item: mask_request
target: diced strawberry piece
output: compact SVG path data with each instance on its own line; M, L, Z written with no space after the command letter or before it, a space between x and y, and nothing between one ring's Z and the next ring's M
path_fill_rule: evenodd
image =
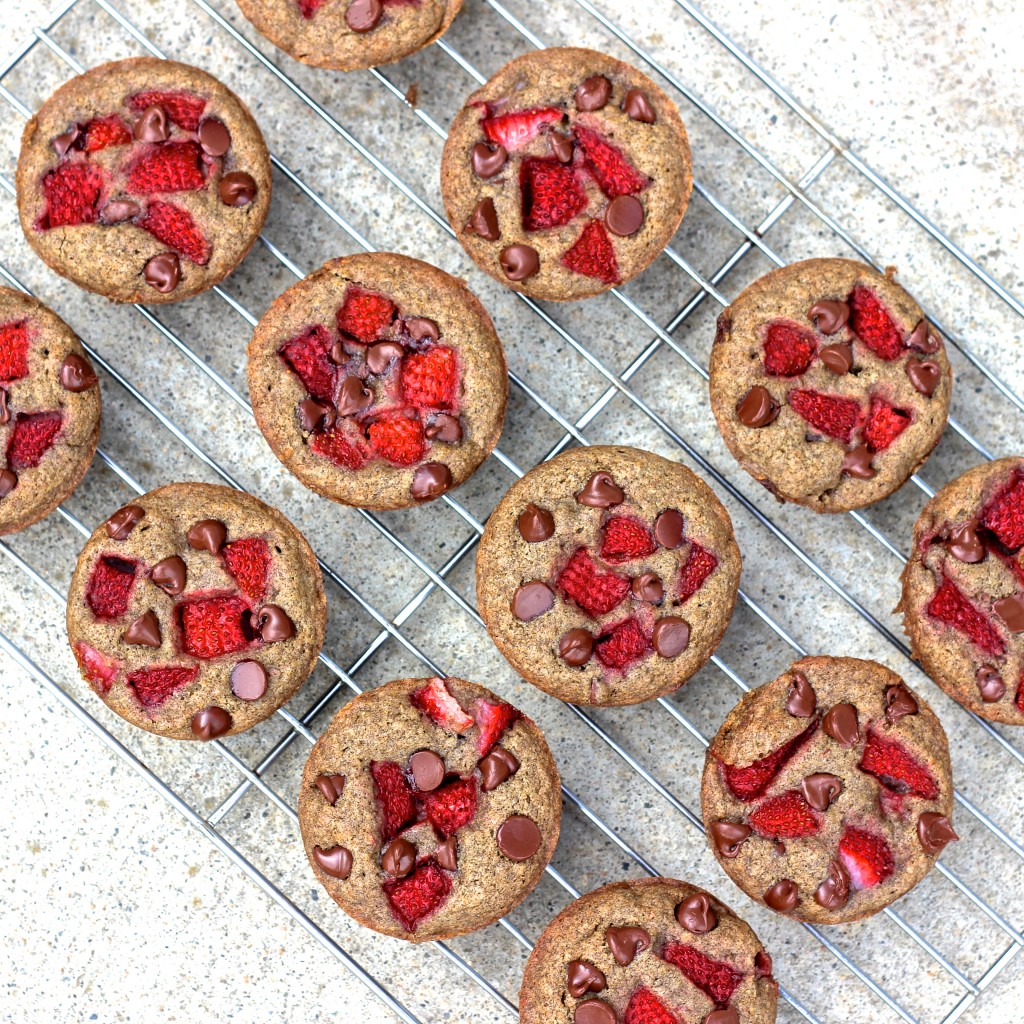
M337 379L337 368L328 357L334 342L332 335L321 325L311 327L284 343L279 350L279 354L300 379L312 397L329 402L334 402Z
M772 977L773 965L771 955L765 950L759 950L755 957L755 972L757 977Z
M105 182L104 172L98 167L84 162L69 162L60 164L44 176L42 186L45 202L45 212L38 225L42 230L64 226L74 226L96 222Z
M182 643L184 651L193 657L208 659L230 654L248 647L253 641L252 636L247 636L242 622L247 622L251 609L242 598L234 596L221 595L188 600L178 606L182 631Z
M684 603L698 591L717 566L718 560L715 555L695 542L692 542L686 560L680 571L678 590L678 598L680 603Z
M796 377L807 371L816 354L818 345L815 335L807 329L788 322L776 322L768 325L764 345L764 369L771 376Z
M391 323L396 312L394 303L384 296L363 289L353 285L348 288L342 305L337 312L337 327L343 332L365 343L374 342Z
M441 678L434 677L424 686L414 691L410 697L412 704L429 717L434 723L451 732L458 734L466 733L476 723L472 717L464 711Z
M153 666L128 673L127 682L141 705L150 709L159 707L175 693L192 683L198 675L199 666Z
M108 693L122 665L118 660L104 654L88 644L79 641L74 647L74 653L81 671L89 683L102 695Z
M425 408L451 410L454 406L459 379L457 357L454 349L444 346L436 346L425 352L405 354L401 363L401 383L403 395L408 403Z
M29 330L27 321L15 321L0 325L0 381L11 382L27 376L28 367Z
M381 841L386 842L393 838L406 826L414 821L417 816L415 801L412 790L401 767L394 761L372 761L369 766L374 785L375 796L380 814Z
M626 194L636 194L648 186L650 180L635 168L621 151L592 129L579 125L575 126L575 135L584 155L586 163L595 180L602 191L609 199Z
M661 959L679 969L690 981L696 987L700 989L718 1006L724 1006L728 1004L743 978L743 974L724 961L715 961L692 946L670 940L665 946L661 954Z
M600 571L585 548L577 549L559 575L555 585L566 597L574 602L587 614L595 618L610 612L624 600L629 592L630 582L627 577L614 573Z
M138 226L149 232L160 241L172 248L197 265L206 265L209 261L211 253L211 246L202 231L188 211L170 204L158 201L152 201L143 215L137 222Z
M199 123L206 106L206 99L186 91L170 91L148 90L130 97L128 102L131 109L141 112L150 106L161 106L172 122L188 132L198 130Z
M117 145L125 145L131 143L133 138L131 130L119 116L114 113L103 118L95 118L91 120L84 126L80 140L83 149L88 153L95 152Z
M617 564L649 556L657 549L651 532L642 524L631 518L624 516L612 516L604 526L600 557L610 563Z
M311 19L317 10L327 2L327 0L297 0L299 10L303 18L307 19Z
M270 549L265 539L258 537L250 537L229 543L222 550L226 568L253 604L261 602L265 596L270 568Z
M609 631L596 638L594 645L594 651L599 661L607 668L618 670L626 669L646 655L650 647L650 643L639 622L634 618L629 618L616 625Z
M378 418L370 426L368 432L371 446L380 457L398 466L410 466L421 460L426 453L427 447L422 425L420 421L400 414L395 414Z
M860 426L862 419L861 405L854 399L810 390L796 389L789 393L788 402L793 410L819 432L849 444L856 429Z
M990 619L971 603L967 598L950 579L945 578L926 608L928 614L943 623L962 632L975 644L991 655L1000 656L1006 652L1006 643Z
M126 180L128 190L136 194L146 196L156 193L168 193L203 189L207 182L202 167L202 151L196 142L186 141L160 145L152 148L134 161L128 171Z
M734 796L741 801L749 802L763 795L771 783L800 748L816 731L818 724L817 719L813 719L805 729L784 744L768 754L746 766L733 765L722 763L723 774L727 786Z
M338 426L326 432L312 436L309 441L309 447L314 453L327 459L337 465L352 470L358 470L367 462L367 456L361 445L356 444L352 438L348 437L342 427Z
M883 882L893 874L895 864L890 848L883 837L852 827L847 827L839 843L838 851L840 860L850 876L852 885L858 889L866 889Z
M474 778L456 780L428 793L422 795L427 818L445 838L452 836L459 829L470 823L475 818L477 803L477 783Z
M760 835L771 838L796 838L817 834L821 827L819 819L799 791L791 790L763 801L750 815L750 826Z
M1022 672L1015 698L1015 707L1022 713L1024 713L1024 672Z
M102 555L95 564L86 588L86 601L95 616L102 620L112 620L121 617L127 610L136 579L137 562L112 555Z
M529 158L523 161L520 172L523 227L528 231L543 230L567 224L587 207L588 200L573 168L554 159Z
M446 900L452 888L452 877L440 868L432 859L418 866L407 878L385 882L382 886L393 914L406 931L415 932L418 924L436 912Z
M934 800L938 795L938 784L927 767L911 754L900 744L873 732L869 735L859 767L875 777L885 786L897 793L912 793L925 799Z
M670 1012L663 1002L650 988L640 987L634 991L627 1005L623 1024L680 1024L680 1018Z
M522 713L510 704L503 702L496 703L480 698L473 705L474 718L479 730L477 741L477 748L481 757L486 756L501 740L505 732L513 723L522 718Z
M600 280L607 284L617 284L621 279L614 249L607 231L601 222L595 220L587 223L578 239L561 258L562 264L577 273Z
M7 445L7 460L10 467L15 470L19 470L36 467L55 442L62 428L64 416L59 412L44 412L28 414L18 414Z
M910 424L911 418L908 412L894 407L887 402L877 397L872 397L868 419L863 432L863 438L871 452L885 451L893 442Z
M850 319L850 327L863 343L883 360L896 360L904 352L903 333L872 290L863 286L856 286L847 300L851 310Z
M564 113L556 108L550 107L509 112L485 118L481 122L482 130L489 141L503 146L510 153L524 145L540 133L544 125L555 125L561 121Z
M1024 546L1024 471L1018 470L1006 488L987 505L981 514L981 524L993 532L1002 543L1012 551Z

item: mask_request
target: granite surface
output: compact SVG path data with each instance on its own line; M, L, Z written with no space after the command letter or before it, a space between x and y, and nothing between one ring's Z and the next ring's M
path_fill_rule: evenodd
M622 394L600 402L608 383L558 329L622 372L655 337L615 296L545 310L547 321L477 270L437 221L440 140L429 125L446 126L475 81L438 45L380 73L333 74L297 66L254 35L231 0L207 1L332 115L330 126L227 34L195 0L118 0L116 5L166 54L216 72L250 104L276 155L338 215L333 220L279 168L265 237L303 271L359 247L346 222L374 246L414 254L468 279L494 317L515 374L597 442L637 444L690 464L696 451L721 474L709 481L729 508L745 558L744 591L809 651L878 658L923 692L949 731L957 788L1018 843L1024 841L1024 765L994 735L1024 750L1020 730L983 730L912 665L896 644L899 556L926 495L912 482L860 522L779 506L735 465L714 429L703 379L680 354L705 367L719 303L706 297L671 335L632 376L633 392L672 434ZM24 670L0 652L0 943L3 1021L390 1021L398 1019L327 950ZM665 704L586 713L666 788L645 783L581 718L515 677L466 608L439 591L406 608L429 580L365 517L312 496L284 472L242 409L173 341L175 337L243 395L249 322L295 277L261 245L223 287L235 307L214 293L155 312L156 322L62 283L33 256L20 235L13 201L0 186L0 263L58 311L122 376L219 466L290 516L362 601L401 623L402 636L441 668L482 683L526 709L545 730L568 787L655 869L710 888L748 919L773 955L785 990L827 1024L901 1019L811 933L750 903L720 871L686 812L697 810L703 745L679 718L710 736L739 695L735 678L710 665ZM1018 175L1024 83L1018 69L1024 14L1011 0L978 4L707 0L703 10L1015 295L1024 294L1024 203ZM700 187L673 246L695 272L711 276L744 239L711 202L753 227L785 199L786 188L707 115L714 112L792 180L802 177L829 147L672 0L596 0L678 79ZM956 884L969 886L1013 927L1024 926L1023 862L960 804L954 817L962 839L893 915L829 930L826 938L923 1024L942 1021L966 991L903 930L911 927L976 983L1013 942ZM1021 318L878 191L847 159L835 157L808 194L846 233L845 241L798 201L764 237L782 260L864 251L893 266L924 307L1018 394L1024 393ZM291 810L308 743L298 738L264 774L281 803L249 790L218 824L221 835L422 1021L511 1021L512 1015L435 948L410 948L356 927L320 892L305 863ZM63 592L82 539L72 521L55 514L0 550L0 629L199 813L211 814L242 780L237 767L212 746L179 745L138 733L108 713L79 680L63 637L63 608L8 556L12 551ZM146 489L176 479L219 479L214 469L105 372L102 449ZM330 582L327 652L364 687L426 670L394 637L361 658L381 627L352 594ZM953 347L955 418L996 456L1024 451L1024 415ZM569 800L554 866L579 891L644 872ZM576 0L508 0L505 9L545 42L591 45L628 58L630 53ZM469 0L445 42L486 76L530 45L486 0ZM723 663L749 685L774 678L794 658L787 644L742 604L719 652ZM83 65L146 52L97 2L80 0L51 35ZM439 504L377 518L437 570L474 534L455 508ZM514 383L501 452L525 469L560 443L564 432ZM499 924L450 947L514 1001L527 952ZM669 324L697 293L685 271L663 256L624 293L660 324ZM66 510L90 528L133 493L99 458ZM58 56L40 44L2 83L31 109L70 73ZM961 1019L1009 1024L1020 1019L1024 980L1017 956ZM495 457L454 497L480 521L514 478ZM551 875L510 919L532 940L569 897ZM952 429L919 477L936 488L980 458ZM45 1L4 0L0 20L6 49L47 19ZM856 613L736 497L739 493L877 618L881 632ZM246 765L255 766L288 729L279 716L226 745ZM0 97L0 175L12 181L23 117ZM719 284L727 299L771 265L765 254L749 253ZM322 665L290 707L302 716L333 684ZM473 553L446 576L454 592L473 604ZM316 734L350 692L344 688L310 724ZM399 99L417 83L421 117ZM802 1019L783 1001L780 1021Z

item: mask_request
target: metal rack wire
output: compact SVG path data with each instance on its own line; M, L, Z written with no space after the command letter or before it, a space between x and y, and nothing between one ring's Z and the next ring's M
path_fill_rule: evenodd
M708 370L673 335L708 299L723 306L729 303L717 286L754 250L776 266L785 263L763 238L797 204L867 262L879 265L866 248L810 196L808 190L838 158L850 165L1016 314L1024 317L1024 305L887 183L687 0L671 0L681 10L680 23L707 31L821 137L828 147L795 182L589 0L573 0L578 9L705 116L786 191L781 201L751 229L700 180L695 191L743 242L706 278L673 247L665 255L694 285L693 295L664 326L619 288L611 296L652 340L618 373L538 303L519 295L525 316L537 318L607 382L606 389L574 423L515 371L510 381L532 407L550 418L565 433L545 456L549 458L573 443L589 444L585 432L613 401L624 400L681 451L902 658L910 659L908 647L838 580L722 472L630 385L632 380L665 348L705 381ZM378 632L346 669L324 652L319 659L334 681L300 716L282 708L285 734L251 765L224 742L210 744L240 778L237 785L211 813L201 814L3 632L0 648L64 705L289 914L402 1021L425 1020L412 1012L224 835L223 822L251 790L259 793L295 823L296 811L267 781L268 772L297 739L314 742L313 724L324 726L322 712L342 695L362 692L356 675L390 639L431 673L455 672L456 665L438 665L403 629L437 591L482 629L477 611L448 579L475 550L483 524L455 495L442 500L470 529L469 535L437 570L376 515L359 509L354 513L424 578L419 590L391 618L326 561L319 562L328 580L375 623ZM275 62L265 43L255 44L207 0L190 0L203 26L220 33L263 73L269 74L346 146L446 234L452 234L445 217ZM1020 929L941 861L936 868L954 895L965 899L1010 941L992 963L973 979L898 910L889 907L884 915L960 992L941 1018L944 1024L958 1019L1024 947ZM110 0L66 0L0 68L0 97L26 118L32 112L3 81L32 52L41 48L65 65L69 75L85 69L51 34L73 9L92 6L104 13L140 51L163 57L158 40L150 39ZM89 343L88 333L83 340L93 361L180 444L228 485L242 487L238 480ZM592 714L567 705L565 709L691 826L701 831L701 818ZM248 417L252 411L244 396L160 315L138 305L135 311ZM915 1024L919 1019L825 932L805 924L801 927L896 1018ZM362 249L373 250L373 243L276 154L271 156L275 170ZM563 785L565 805L644 872L659 871L578 795ZM501 1014L515 1015L515 992L505 992L445 943L432 943L436 952L491 998ZM955 800L990 840L1024 862L1024 846L958 789ZM925 312L950 345L1008 401L1024 412L1024 401L930 312ZM806 651L762 604L742 590L739 597L752 616L799 656ZM64 597L13 545L0 540L0 554L57 603ZM496 23L537 48L544 44L532 29L496 0L481 0ZM1024 752L986 721L970 715L1011 771L1024 766ZM901 548L861 512L850 516L897 570L904 558ZM673 699L661 698L656 704L701 747L708 738ZM486 77L444 38L434 48L478 84ZM98 458L133 494L148 490L102 447ZM824 1024L828 1019L783 985L782 995L795 1017ZM258 319L226 287L214 292L250 328ZM382 71L367 72L396 103L408 108L405 91ZM297 278L302 269L265 234L260 240L267 253ZM984 459L993 454L958 421L950 419L951 430ZM745 692L750 684L719 654L711 663L733 685ZM92 530L63 506L58 515L84 540ZM532 942L511 920L498 923L525 951ZM425 110L411 109L429 131L443 140L446 132ZM577 888L552 865L546 875L571 898ZM493 458L514 478L524 471L500 448ZM0 174L9 217L15 216L12 181ZM0 274L13 287L25 287L2 262ZM929 497L933 488L917 474L912 483Z

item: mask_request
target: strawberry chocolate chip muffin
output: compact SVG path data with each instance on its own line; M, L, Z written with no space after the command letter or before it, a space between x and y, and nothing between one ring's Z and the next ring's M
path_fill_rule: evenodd
M915 526L912 551L902 576L903 587L900 605L913 653L936 683L965 707L983 717L1008 724L1024 725L1024 457L1006 458L975 467L944 487L924 508Z
M558 842L561 811L560 779L542 732L529 718L482 687L458 678L397 679L353 699L338 713L313 748L304 771L298 810L304 845L314 873L331 897L355 920L382 933L416 942L453 937L485 927L517 906L537 884Z
M477 264L499 281L536 299L573 300L597 295L638 275L662 252L682 221L693 185L688 137L675 104L648 78L633 67L604 54L581 48L548 48L515 58L469 98L451 125L442 160L441 187L448 216L457 237Z
M730 620L738 589L741 561L728 513L707 485L682 465L645 451L623 447L594 446L570 450L534 468L510 489L488 519L476 563L478 608L496 645L522 677L559 699L575 704L613 706L633 704L667 694L687 681L712 656Z
M520 1024L774 1024L779 987L772 976L772 960L750 927L727 906L707 892L680 880L652 878L609 884L577 899L552 920L539 938L527 964L520 993Z
M77 337L63 320L37 300L15 290L0 287L0 535L19 531L49 514L74 491L91 464L99 437L101 401L97 377Z
M778 912L803 921L832 924L857 920L878 912L914 887L932 867L943 848L957 838L951 823L953 794L947 738L936 715L894 672L872 661L824 656L803 658L777 679L748 693L728 716L708 749L702 785L702 813L713 852L732 880L752 898Z
M463 0L238 0L239 7L260 33L296 60L319 67L343 70L363 69L396 62L429 45L445 32L461 8Z
M504 352L489 316L465 283L428 264L397 254L369 253L334 259L284 292L260 320L249 347L249 386L257 423L276 455L307 487L337 502L372 509L403 508L434 499L469 478L495 447L501 432L509 390Z
M245 730L271 715L294 695L313 669L325 635L326 603L317 560L305 539L283 515L250 495L225 487L193 482L165 485L134 500L97 528L80 553L67 598L67 635L83 676L111 709L138 727L170 738L207 740Z
M52 269L80 286L119 302L159 303L185 299L216 285L240 263L258 236L269 208L271 185L269 157L259 128L240 98L205 71L168 60L135 57L98 66L62 85L25 126L17 172L17 194L22 227L29 244Z
M832 258L806 260L768 273L744 290L720 315L710 363L710 392L712 409L725 442L746 471L779 498L834 514L866 506L893 493L923 464L946 428L953 376L940 338L929 326L916 302L893 279L857 262Z

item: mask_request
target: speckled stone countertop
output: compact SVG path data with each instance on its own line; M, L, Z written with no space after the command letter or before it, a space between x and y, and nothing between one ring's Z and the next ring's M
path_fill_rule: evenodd
M0 653L0 892L1 1020L27 1024L57 1021L390 1021L398 1019L309 934L11 658ZM1016 42L1024 36L1024 11L1010 0L973 4L706 0L702 10L1015 295L1024 295L1024 197L1019 182L1024 91ZM169 55L216 72L250 104L277 156L375 247L407 252L467 278L495 318L514 372L574 422L600 398L608 382L557 332L475 267L439 225L236 43L192 0L117 0L115 5ZM780 982L823 1022L896 1022L900 1017L807 931L752 904L726 879L685 814L639 777L572 713L515 677L474 620L450 598L434 592L401 625L404 635L445 669L494 689L528 711L546 732L567 786L658 870L710 888L749 920L773 955ZM244 412L149 320L57 280L21 239L13 200L0 189L0 262L58 312L161 411L242 484L286 512L359 595L392 618L423 588L427 578L357 513L318 499L286 475ZM788 193L691 100L701 101L795 181L828 152L828 145L672 0L596 0L685 86L693 99L680 97L700 186L673 246L700 274L711 276L744 239L713 207L707 193L753 227ZM731 511L745 559L743 589L810 651L874 657L902 673L933 704L949 734L958 790L1024 843L1024 767L921 674L888 638L861 618L714 479L710 482ZM1024 321L839 156L809 189L809 196L881 264L893 264L918 300L1017 394L1024 394ZM265 796L249 791L218 825L223 836L424 1022L513 1019L436 949L407 947L354 926L320 891L305 862L293 817ZM714 429L702 377L663 344L630 380L636 394L895 635L900 560L853 520L781 507L737 468ZM344 75L299 67L256 36L230 0L208 0L436 212L441 139L398 98L417 82L420 110L445 127L475 82L437 45L384 72L395 94L366 72ZM888 916L827 931L829 939L922 1024L938 1024L965 992L900 926L912 927L976 983L1012 941L946 877L935 871ZM242 777L216 750L142 735L111 716L79 681L63 636L63 608L5 556L0 559L0 629L202 814L212 813ZM118 383L105 374L102 448L146 488L177 479L218 479ZM590 714L687 808L698 810L702 744L658 704ZM1024 863L959 805L955 821L963 841L947 849L941 864L1018 928L1024 925ZM160 321L243 394L249 322L215 294L156 311ZM304 271L359 245L278 170L266 237ZM619 372L650 345L654 334L611 295L579 305L546 307L554 322ZM1024 415L955 350L954 417L997 456L1024 451ZM644 872L568 802L554 867L581 891ZM469 0L445 41L486 76L530 45L484 0ZM629 52L574 0L509 0L505 8L545 42L590 45L629 58ZM52 36L84 65L145 52L94 0L81 0ZM742 605L718 653L750 685L774 678L793 659L789 647ZM470 526L442 504L379 517L436 569L470 537ZM700 468L634 404L619 394L586 420L587 440L640 445ZM7 542L62 593L82 539L70 523L56 515ZM527 953L497 925L450 947L514 1001ZM524 469L542 459L564 433L515 385L501 451ZM854 252L799 201L764 237L783 260ZM713 733L740 693L726 674L710 665L668 702L706 736ZM664 256L624 292L664 325L695 296L692 280ZM380 625L332 583L326 652L347 668L376 638ZM224 289L256 317L294 277L260 245ZM65 508L90 528L132 493L100 459ZM41 44L2 83L33 110L70 72ZM1024 982L1018 956L961 1019L1009 1024L1020 1019ZM902 551L925 495L911 483L864 518ZM361 687L425 670L407 650L390 638L354 672ZM482 520L514 478L493 458L455 497ZM532 940L568 897L549 875L510 919ZM719 305L706 297L671 337L705 367ZM951 430L920 476L936 488L980 458ZM0 18L5 50L47 19L48 1L4 0ZM299 739L265 773L267 784L292 808L308 745ZM279 716L227 745L253 767L287 730ZM12 181L23 118L0 97L0 174ZM728 299L771 265L760 252L746 256L718 285ZM290 708L303 715L335 681L321 666ZM473 601L472 555L446 577L458 593ZM1024 735L1007 728L999 732L1024 751ZM802 1019L781 1002L780 1021Z

